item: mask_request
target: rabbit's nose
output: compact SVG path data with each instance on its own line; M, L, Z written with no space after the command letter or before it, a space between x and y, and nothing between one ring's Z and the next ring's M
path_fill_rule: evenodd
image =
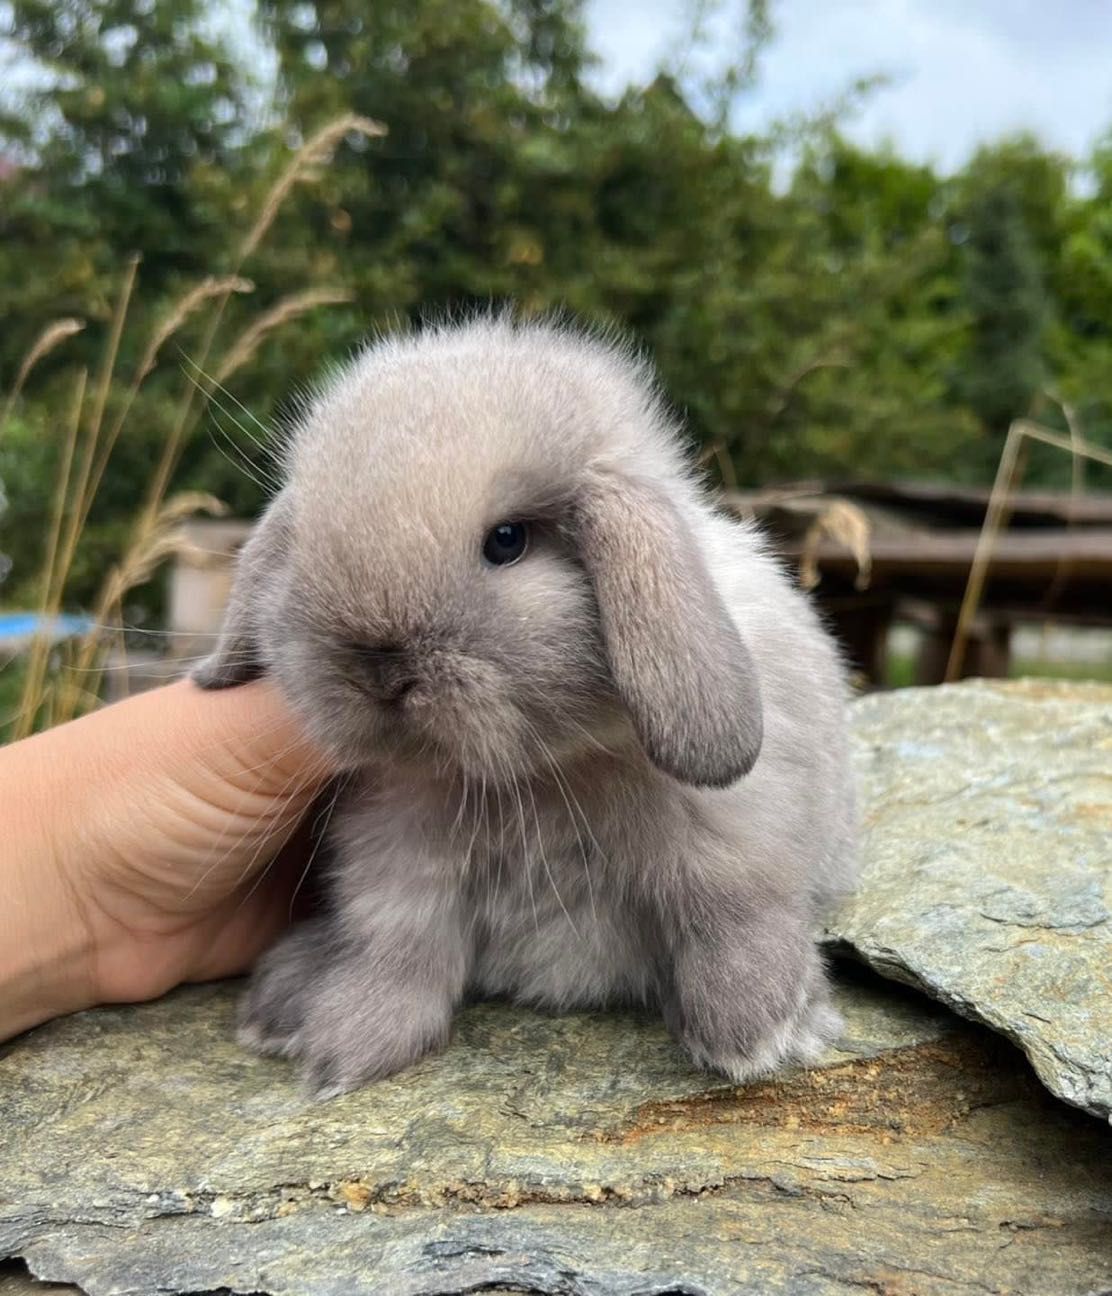
M369 690L377 701L385 705L397 705L415 687L417 680L413 656L405 646L393 641L378 642L359 645L360 664Z

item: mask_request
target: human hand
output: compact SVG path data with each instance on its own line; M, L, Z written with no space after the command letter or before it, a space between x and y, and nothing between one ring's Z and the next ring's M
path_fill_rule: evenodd
M335 772L325 755L309 743L273 686L264 682L222 692L206 692L184 681L136 697L0 750L0 814L4 843L0 864L0 1039L54 1015L97 1003L149 999L184 981L204 980L244 971L289 920L292 897L309 860L305 815Z

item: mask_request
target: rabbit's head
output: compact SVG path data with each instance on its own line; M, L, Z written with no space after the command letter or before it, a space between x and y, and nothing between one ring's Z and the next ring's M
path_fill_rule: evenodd
M692 785L726 785L750 770L761 745L760 699L751 659L719 596L702 557L696 531L703 509L647 368L624 350L559 327L488 319L373 345L316 397L285 452L285 484L244 549L218 649L194 673L201 685L224 688L265 673L274 677L316 737L349 766L386 758L459 769L495 782L558 765L578 750L636 742L658 767Z

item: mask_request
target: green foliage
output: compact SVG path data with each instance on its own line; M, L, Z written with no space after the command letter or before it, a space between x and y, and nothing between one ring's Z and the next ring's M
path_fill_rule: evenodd
M1012 419L1028 414L1045 378L1043 358L1046 306L1042 267L1056 251L1052 222L1062 198L1061 169L1050 169L1033 145L1020 143L1010 148L977 155L963 180L967 195L961 205L966 301L970 316L970 342L962 383L963 396L990 436L990 469ZM1039 223L1046 237L1042 250L1037 245Z
M225 214L210 199L206 173L237 171L246 148L247 79L218 41L203 34L205 11L199 0L145 3L128 0L20 0L10 5L6 38L38 63L42 83L0 121L9 151L26 165L20 182L6 186L0 217L0 315L12 325L5 332L5 349L27 343L43 315L106 314L124 256L135 251L143 256L146 291L159 294L177 278L208 272L213 249L223 239ZM91 355L94 337L74 347Z
M848 144L828 117L794 140L800 161L786 189L773 183L774 141L732 130L727 105L759 75L758 53L769 32L766 4L749 5L739 57L699 87L673 69L609 102L592 89L579 0L427 0L366 5L355 0L261 0L259 39L277 61L276 109L268 122L255 107L261 90L214 32L206 0L10 0L4 34L51 76L0 122L0 150L22 164L0 187L0 391L9 387L26 347L50 319L77 314L91 325L37 367L14 423L0 435L0 477L11 504L0 526L0 549L16 563L7 594L30 590L73 378L80 365L95 378L126 256L142 253L139 288L118 364L125 385L168 306L206 274L243 272L255 291L227 304L210 368L252 316L304 287L346 289L352 305L309 313L265 341L228 396L186 446L174 485L213 492L244 514L259 508L264 463L251 438L289 415L291 393L368 334L433 312L513 299L527 312L566 307L590 322L621 327L653 352L669 395L723 474L745 484L805 476L938 476L982 483L990 477L1009 419L1029 411L1064 427L1057 400L1071 401L1088 436L1112 444L1112 134L1093 151L1091 194L1076 191L1073 164L1022 138L982 150L957 177ZM180 357L199 355L210 322L201 313L182 330L140 393L112 459L77 561L75 590L85 602L131 521L189 385ZM237 250L291 153L327 122L352 111L387 124L383 140L350 137L312 183L295 185L262 243L240 267ZM1067 481L1069 463L1035 457L1030 480Z
M0 658L0 744L6 741L11 723L19 708L25 672L25 667L21 657Z
M58 454L42 420L34 418L9 420L0 439L0 482L3 488L3 505L0 512L0 574L10 566L10 578L0 586L3 603L26 606L35 606L41 561L41 545L46 526L50 485L56 473Z

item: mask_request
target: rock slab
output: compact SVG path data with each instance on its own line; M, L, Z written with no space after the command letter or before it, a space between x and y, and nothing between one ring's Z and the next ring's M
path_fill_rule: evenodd
M48 1025L0 1049L0 1256L24 1257L33 1273L98 1296L269 1294L273 1296L431 1296L478 1291L574 1296L944 1296L986 1292L1057 1296L1112 1294L1112 1130L1052 1099L1007 1040L861 968L844 971L838 998L848 1026L841 1042L816 1068L739 1089L691 1069L657 1021L618 1013L551 1018L492 1004L462 1013L450 1049L398 1077L322 1106L305 1100L288 1065L247 1055L233 1042L234 985L192 988L145 1007L102 1009ZM1112 689L978 684L865 699L854 705L866 814L862 891L830 925L836 945L1015 1039L1053 1092L1103 1117L1109 1114ZM0 1290L23 1291L27 1280L9 1269Z
M853 704L864 821L859 894L831 920L829 937L884 974L914 985L957 1011L1001 1031L1027 1054L1040 1078L1058 1096L1107 1120L1112 1113L1112 687L1034 681L974 683L873 695Z
M269 1293L275 1296L417 1296L503 1289L566 1296L839 1296L854 1291L916 1296L1009 1291L1068 1296L1112 1290L1112 1131L1052 1100L1007 1042L861 970L839 992L848 1027L839 1048L814 1070L739 1089L692 1070L656 1021L621 1015L576 1015L552 1020L494 1004L463 1013L450 1049L401 1076L321 1106L304 1099L287 1064L250 1057L232 1042L233 987L193 988L146 1007L89 1012L45 1027L11 1046L0 1064L0 1255L20 1256L43 1279L76 1283L92 1296L149 1296L153 1293Z

